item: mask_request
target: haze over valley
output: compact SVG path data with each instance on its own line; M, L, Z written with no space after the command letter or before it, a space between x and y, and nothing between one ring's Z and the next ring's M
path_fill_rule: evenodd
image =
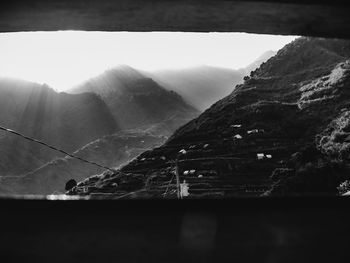
M143 33L117 32L113 33L64 31L60 32L37 32L0 34L0 125L0 194L60 194L98 196L117 198L135 191L131 198L177 198L175 175L182 184L186 182L188 198L273 195L316 194L337 194L346 192L349 172L349 120L348 85L350 46L349 41L289 36L274 36L237 33ZM76 186L66 186L69 181L77 182Z

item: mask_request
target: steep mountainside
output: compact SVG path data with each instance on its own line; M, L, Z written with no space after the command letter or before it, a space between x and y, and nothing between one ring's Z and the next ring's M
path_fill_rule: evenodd
M115 132L118 128L105 103L96 94L90 93L73 95L64 93L58 93L45 85L10 79L0 79L0 124L8 128L16 130L28 136L39 139L71 152L81 147L91 141L108 134ZM19 137L0 131L0 175L16 175L25 173L39 167L58 155L54 152L43 147L26 141Z
M168 91L150 78L146 77L136 70L128 66L119 66L85 82L69 91L73 93L79 93L89 91L100 95L106 103L111 111L119 127L123 129L146 128L157 131L164 135L168 135L176 128L198 115L198 111L183 100L178 94L173 91ZM167 127L163 132L162 127L163 122L174 125Z
M64 188L67 181L73 179L80 181L90 176L101 173L103 169L66 156L67 157L59 158L53 160L39 168L22 176L10 176L0 177L0 194L51 194L56 192L64 193ZM152 135L144 132L119 132L115 134L106 136L89 143L74 153L77 156L100 164L108 167L115 168L129 161L141 153L156 146L160 145L165 141L165 137Z
M127 197L174 197L174 168L177 167L181 182L185 179L189 185L190 197L211 196L253 195L270 194L336 194L339 183L349 178L350 128L350 41L309 38L302 37L283 47L276 55L264 63L228 96L216 103L197 118L178 129L164 145L151 151L147 151L115 173L107 172L93 180L85 180L70 192L80 194L98 193L107 189L117 197L128 191L139 191ZM118 184L112 186L113 181Z
M236 84L242 83L245 72L245 70L234 70L223 68L208 66L199 66L199 67L177 70L164 70L144 74L147 74L156 81L168 89L173 90L183 97L192 105L201 110L205 110L215 102L231 93Z

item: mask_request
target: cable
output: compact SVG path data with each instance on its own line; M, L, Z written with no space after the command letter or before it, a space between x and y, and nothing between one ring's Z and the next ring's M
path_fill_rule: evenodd
M24 135L20 133L10 129L0 126L0 130L14 134L23 138L30 141L40 144L59 152L71 157L79 160L99 167L110 171L113 172L115 172L115 170L111 168L101 165L92 161L90 161L69 153L63 150L57 148L46 143L30 137Z
M163 193L163 197L164 196L167 194L169 187L170 186L173 179L175 175L176 174L173 174L170 181L169 182L166 189L165 193Z

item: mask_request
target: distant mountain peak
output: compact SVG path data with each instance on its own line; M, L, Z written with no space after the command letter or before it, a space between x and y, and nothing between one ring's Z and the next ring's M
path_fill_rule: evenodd
M142 73L136 69L130 66L125 64L122 64L108 69L104 72L101 74L109 73L113 73L117 74L126 75L131 78L140 78L144 77Z
M187 117L191 118L198 114L197 110L185 102L182 97L175 92L167 90L150 76L146 76L139 71L127 65L120 65L110 69L95 77L88 80L70 91L74 93L93 92L100 95L106 103L111 111L117 123L124 129L136 128L147 125L153 125L167 120L172 116L177 116L180 111L183 117L187 112ZM181 122L186 118L181 117Z
M243 81L244 74L240 71L234 70L227 68L218 67L207 65L198 66L182 69L178 69L160 70L152 72L144 72L144 75L147 75L154 79L169 90L173 90L182 96L188 103L201 110L204 110L210 106L216 101L224 97L232 92L235 86Z

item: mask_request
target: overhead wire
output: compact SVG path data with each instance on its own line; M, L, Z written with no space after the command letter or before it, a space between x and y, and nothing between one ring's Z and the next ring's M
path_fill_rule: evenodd
M11 129L6 128L2 126L0 126L0 130L2 130L9 133L14 134L23 138L30 141L40 144L53 150L64 154L70 157L95 166L108 170L112 172L116 172L115 171L114 169L97 163L92 161L90 161L75 155L67 152L63 150L51 145L36 139L29 137Z

